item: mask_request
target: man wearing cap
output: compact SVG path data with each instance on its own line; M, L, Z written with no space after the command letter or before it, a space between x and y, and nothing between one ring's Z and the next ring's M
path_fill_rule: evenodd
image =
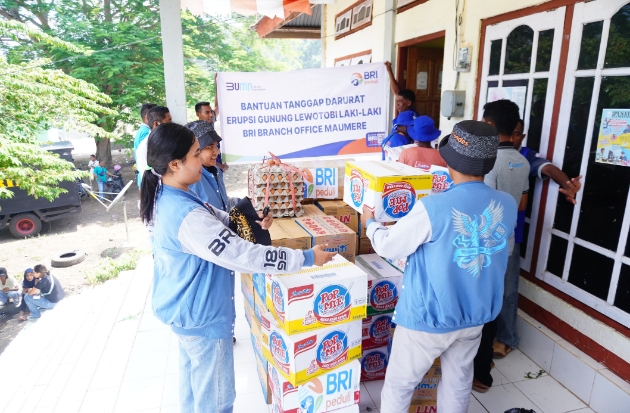
M216 208L227 212L239 202L240 198L228 197L226 189L221 175L218 171L216 165L219 152L218 144L222 139L216 132L211 124L202 120L189 123L185 126L193 132L198 139L200 150L200 156L203 167L201 180L196 183L189 186L189 189L197 195L200 199Z
M428 169L432 165L447 167L446 163L440 155L439 151L431 147L431 142L438 138L442 132L435 127L433 119L424 115L415 118L413 127L407 129L408 134L417 146L412 148L408 148L402 151L398 160L400 162L416 168Z
M385 160L385 147L396 147L410 144L413 142L410 138L408 132L409 129L413 128L415 113L411 111L406 111L399 114L397 118L395 118L392 133L385 138L382 143L382 159Z
M508 240L512 235L516 221L517 205L510 195L493 189L484 184L483 177L494 167L499 141L497 130L491 125L475 121L464 121L455 125L453 132L440 143L440 154L447 164L454 185L441 194L420 198L410 213L392 226L386 227L375 221L373 212L364 207L362 219L375 252L387 258L407 260L400 297L392 321L397 324L396 332L381 398L381 413L399 413L408 411L415 386L420 382L437 357L441 357L442 381L438 389L438 411L442 413L467 413L473 377L473 361L485 323L496 318L501 308L504 277L509 253Z
M6 268L2 267L0 270L0 308L4 308L10 298L16 307L19 307L21 303L21 295L19 290L18 284L14 277L9 277Z

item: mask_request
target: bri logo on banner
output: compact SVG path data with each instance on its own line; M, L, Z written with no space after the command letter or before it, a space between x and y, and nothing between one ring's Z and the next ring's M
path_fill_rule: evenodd
M374 84L378 83L378 71L369 71L361 73L356 72L351 75L350 83L354 86L358 86L362 84Z
M409 183L402 181L396 182L385 184L383 188L382 199L383 208L386 214L390 217L396 219L402 218L408 214L414 206L416 197L415 189Z
M323 338L317 350L317 363L321 369L328 370L333 369L340 365L344 364L348 358L348 339L346 333L336 330L331 332Z
M317 294L313 303L313 311L316 318L321 324L334 324L350 319L351 303L352 301L350 291L341 285L334 284L323 288Z
M370 304L376 311L387 311L395 308L398 300L398 292L395 284L387 280L382 280L376 284L372 290L370 296Z

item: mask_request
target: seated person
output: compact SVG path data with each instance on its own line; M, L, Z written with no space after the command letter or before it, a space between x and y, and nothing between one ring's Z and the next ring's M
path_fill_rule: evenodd
M384 139L381 145L382 147L382 159L385 159L384 147L396 147L406 145L413 143L412 139L408 136L408 128L412 128L414 124L414 113L411 111L406 111L399 114L397 118L394 119L395 123L391 134Z
M423 115L418 117L414 121L414 126L407 130L409 135L414 141L417 146L412 148L408 148L402 151L398 160L400 162L416 168L429 169L431 165L447 167L446 163L442 158L438 150L431 147L431 142L438 138L441 133L435 126L432 118Z
M0 308L4 308L10 298L16 307L19 307L21 303L21 294L20 294L17 281L13 277L9 277L6 268L2 267L0 270Z
M39 264L34 267L34 276L38 281L36 287L31 287L24 299L31 314L27 319L30 321L35 321L41 317L40 309L52 309L60 301L65 297L65 293L58 279L50 274L44 265Z
M219 153L218 144L222 139L216 132L210 123L203 121L195 121L184 125L193 132L198 139L200 150L200 156L203 167L201 180L189 186L190 191L194 193L203 201L218 209L228 212L241 200L238 198L228 196L223 180L222 174L218 173L217 165L217 161Z
M39 280L34 277L34 270L31 268L29 268L24 271L24 277L22 283L22 299L26 296L31 288L34 288ZM22 322L27 320L26 315L25 317L25 312L28 308L23 300L21 307L20 305L20 310L19 314L18 321Z

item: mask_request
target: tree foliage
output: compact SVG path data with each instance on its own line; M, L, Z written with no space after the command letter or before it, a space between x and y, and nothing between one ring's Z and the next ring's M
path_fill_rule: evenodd
M93 122L102 114L112 115L114 111L104 106L112 103L109 98L98 91L97 87L84 81L68 76L61 71L41 68L50 61L41 60L20 64L10 64L5 58L0 56L0 106L4 109L0 121L0 180L10 180L36 197L42 196L51 199L65 191L57 186L61 180L71 181L81 176L81 172L75 171L73 164L62 159L58 156L40 148L35 138L39 131L52 127L63 127L86 131L94 134L101 133L106 136L106 132L96 126ZM0 20L0 36L20 41L31 40L57 48L63 48L75 53L86 51L20 23ZM0 187L0 198L12 197L12 193L7 187Z

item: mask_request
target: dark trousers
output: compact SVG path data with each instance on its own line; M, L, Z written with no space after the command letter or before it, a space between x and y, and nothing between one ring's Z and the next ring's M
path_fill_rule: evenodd
M493 344L497 329L497 321L495 320L485 324L482 331L482 335L479 347L474 362L474 377L483 384L492 387L493 379L490 373L491 371L491 363L493 359Z

